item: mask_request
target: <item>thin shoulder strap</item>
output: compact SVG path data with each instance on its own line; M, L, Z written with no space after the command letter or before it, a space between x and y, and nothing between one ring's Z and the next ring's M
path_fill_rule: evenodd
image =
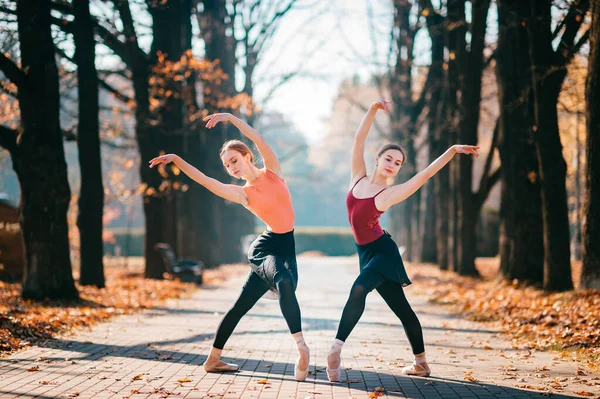
M383 189L373 196L373 198L377 197L377 196L387 189L387 187Z
M363 176L355 182L355 183L350 190L351 192L354 188L358 183L359 182L365 177L367 177L365 176L367 175Z

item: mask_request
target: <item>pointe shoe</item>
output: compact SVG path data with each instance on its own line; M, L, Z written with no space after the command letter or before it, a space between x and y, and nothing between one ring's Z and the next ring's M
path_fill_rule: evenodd
M407 375L426 377L430 376L431 372L431 371L427 363L419 363L413 362L410 366L404 367L402 370L402 374Z
M305 370L300 370L299 365L300 359L300 355L298 358L295 364L294 372L295 380L300 382L305 381L308 375L309 370L310 366L310 351L308 347L306 345L306 349L302 348L299 348L299 350L305 351L307 354L309 361L307 366Z
M327 375L330 382L339 382L341 378L341 370L342 372L341 364L341 360L340 351L330 351L328 354L328 360L327 358L328 365L326 369ZM329 365L329 357L333 354L337 354L339 357L339 364L337 368L330 368Z
M229 372L238 371L239 368L237 364L228 363L224 362L219 359L214 359L208 358L203 365L205 372Z

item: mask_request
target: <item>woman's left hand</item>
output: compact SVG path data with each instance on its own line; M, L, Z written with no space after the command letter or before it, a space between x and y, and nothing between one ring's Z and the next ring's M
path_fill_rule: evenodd
M465 154L470 154L476 156L474 157L479 157L479 155L477 151L480 147L481 146L463 145L454 145L453 147L456 153Z
M214 127L220 122L225 122L229 121L232 115L229 113L215 113L217 114L212 114L207 116L202 120L206 123L206 127L210 129Z

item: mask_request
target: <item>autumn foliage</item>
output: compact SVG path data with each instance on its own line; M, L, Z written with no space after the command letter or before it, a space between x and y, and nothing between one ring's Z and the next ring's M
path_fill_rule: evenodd
M21 285L0 282L0 356L22 348L56 338L60 334L67 333L77 328L90 327L99 322L118 316L155 307L168 299L188 296L198 289L195 284L176 281L143 279L143 267L138 267L134 264L127 269L116 267L108 267L106 273L107 280L106 288L100 289L90 286L76 285L82 300L75 302L48 300L41 302L23 300L20 295ZM231 266L225 265L219 269L205 271L205 284L210 284L225 279L225 274L247 271L247 267Z
M453 306L456 310L465 314L471 319L479 321L494 321L500 323L516 348L546 349L557 350L564 356L572 355L580 360L588 362L590 367L597 369L597 363L600 358L600 292L591 290L572 291L561 293L549 293L533 287L528 287L518 281L508 282L496 279L498 263L493 260L485 264L481 260L477 266L483 276L488 276L483 280L459 276L454 273L442 271L432 266L422 265L413 265L412 279L417 289L429 296L430 301L440 304Z

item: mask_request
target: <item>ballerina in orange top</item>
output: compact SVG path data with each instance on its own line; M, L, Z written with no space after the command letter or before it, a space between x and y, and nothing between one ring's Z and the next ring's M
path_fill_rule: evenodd
M255 144L264 161L264 168L260 169L254 165L254 156L248 146L239 140L232 140L225 142L220 152L220 158L228 173L235 178L247 180L244 186L225 184L207 176L175 154L169 154L157 157L150 161L150 167L172 162L187 175L219 197L241 204L248 209L266 224L266 231L257 237L250 247L248 254L251 270L238 299L222 320L218 328L212 349L203 366L206 372L238 371L238 365L223 362L220 358L224 345L240 320L268 290L278 297L282 314L297 345L298 357L295 366L295 380L304 381L308 375L309 365L309 348L304 340L301 325L301 312L295 293L298 280L294 235L294 211L289 190L283 178L280 164L274 152L259 133L239 118L227 113L219 113L207 116L204 120L207 128L212 128L221 122L230 122Z

